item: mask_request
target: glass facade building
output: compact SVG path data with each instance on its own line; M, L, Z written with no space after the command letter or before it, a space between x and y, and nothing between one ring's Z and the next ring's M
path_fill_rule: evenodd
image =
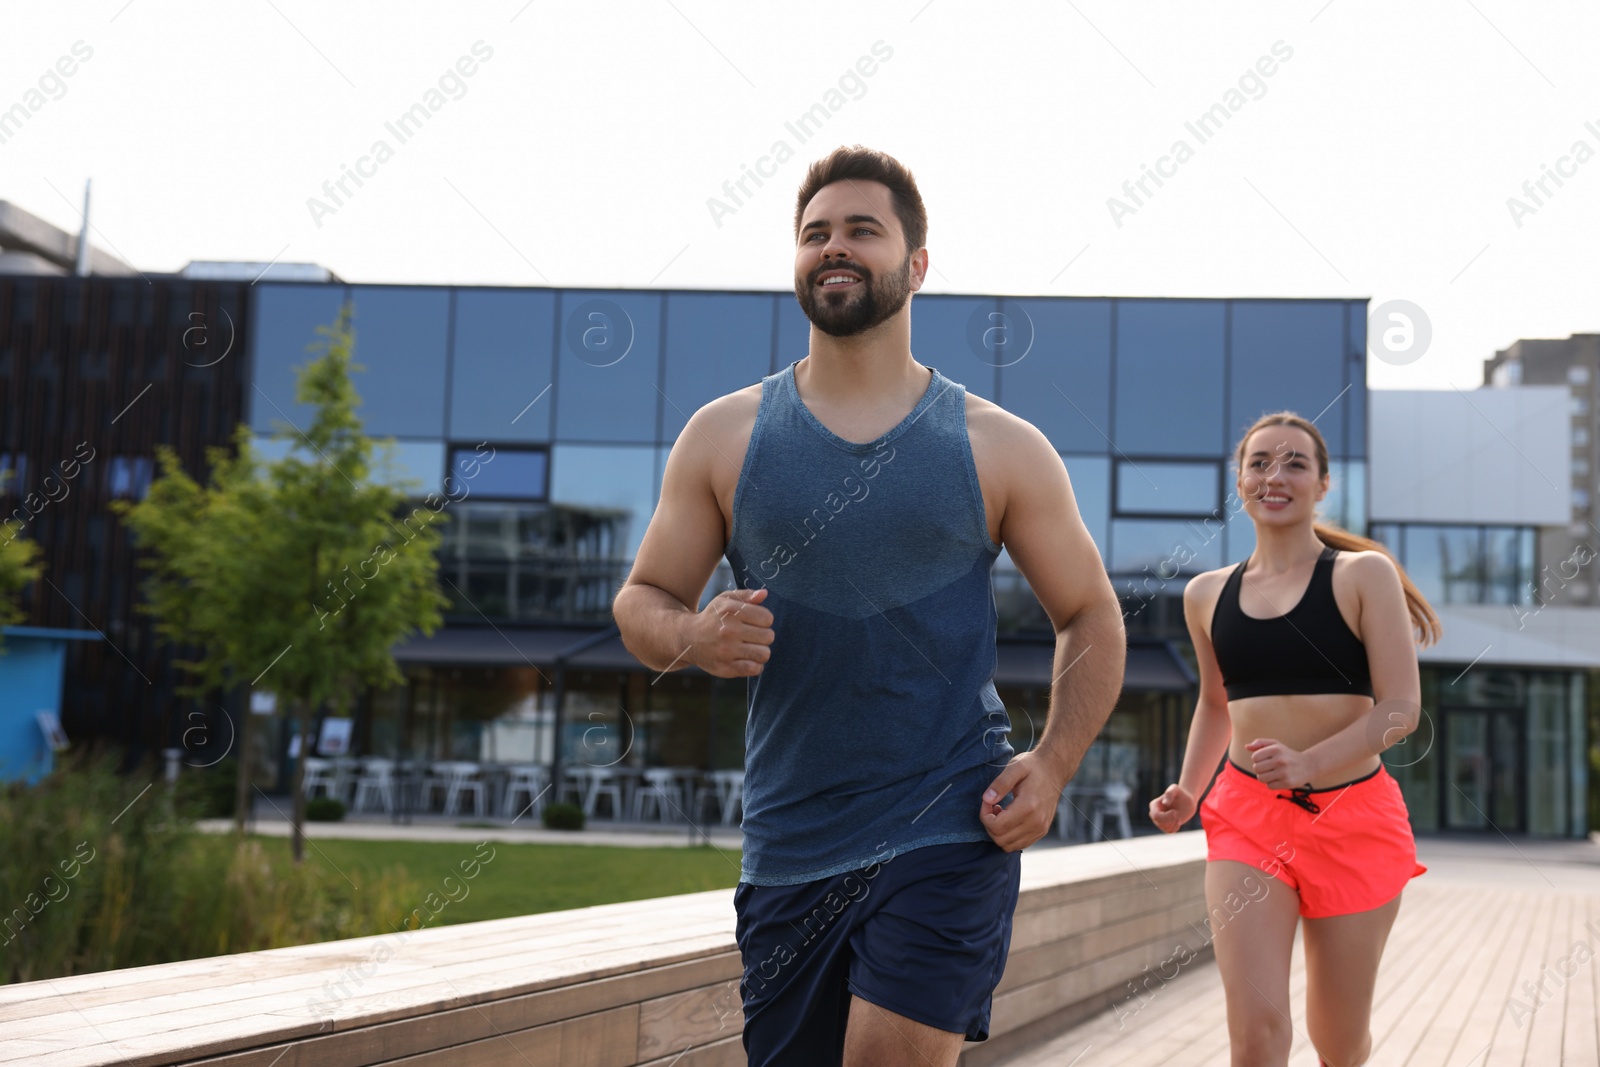
M1374 523L1369 532L1401 562L1421 593L1433 604L1490 604L1527 605L1540 601L1536 556L1537 530L1530 526L1457 525Z
M433 288L334 284L259 284L256 288L250 424L260 435L306 418L292 398L293 368L306 360L305 345L346 299L354 308L356 379L369 432L395 436L401 457L394 474L453 497L442 553L444 592L454 601L445 632L401 648L409 685L371 698L363 726L367 746L450 756L545 758L554 746L551 662L609 617L609 599L627 572L654 507L667 453L695 409L805 356L810 327L790 293ZM1086 523L1127 605L1134 637L1127 691L1081 775L1121 777L1158 791L1178 771L1194 681L1176 601L1187 576L1248 555L1254 539L1233 495L1232 447L1247 426L1265 412L1289 409L1319 421L1333 454L1338 489L1326 502L1334 522L1365 525L1365 301L993 298L920 293L913 301L914 357L1037 425L1061 454ZM741 763L745 686L686 671L651 684L614 639L563 661L563 760L602 739L628 758L724 767ZM1050 623L1004 553L993 572L1003 643L996 681L1022 748L1043 728L1051 674ZM458 463L493 454L470 479ZM724 564L707 586L707 595L731 580Z
M453 451L486 444L497 449L485 483L467 485L472 501L494 497L498 507L470 521L508 530L543 508L562 507L595 517L625 563L635 553L657 495L666 453L694 410L716 397L759 380L806 355L809 326L791 294L436 288L326 284L260 284L256 299L251 425L259 434L306 417L293 402L293 367L306 361L305 344L347 298L355 309L357 380L369 433L397 438L409 473L427 490L442 489ZM1232 447L1258 415L1287 408L1317 420L1334 462L1334 487L1323 509L1330 519L1357 530L1365 528L1365 301L1330 300L1183 300L1103 298L999 298L922 294L913 299L914 357L1038 426L1064 458L1081 511L1109 569L1128 595L1249 555L1254 539L1233 495ZM457 545L451 561L507 553L516 535L484 532ZM510 597L503 617L533 621L544 616ZM1009 559L1001 557L996 581L1006 583Z
M1425 719L1417 731L1385 754L1385 763L1400 783L1414 826L1419 832L1451 831L1581 837L1588 831L1586 717L1591 714L1591 678L1583 672L1481 667L1466 670L1424 666L1421 675Z

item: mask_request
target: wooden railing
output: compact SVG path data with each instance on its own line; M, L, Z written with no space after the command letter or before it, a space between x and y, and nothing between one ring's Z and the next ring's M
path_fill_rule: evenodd
M112 1064L226 1067L352 1067L402 1063L409 1067L475 1067L499 1064L708 1067L743 1064L732 890L709 892L62 978L0 988L0 1066L77 1067ZM1188 833L1025 853L1009 963L993 1002L990 1041L967 1045L962 1064L990 1065L1115 1003L1132 1012L1159 984L1206 957L1203 835Z

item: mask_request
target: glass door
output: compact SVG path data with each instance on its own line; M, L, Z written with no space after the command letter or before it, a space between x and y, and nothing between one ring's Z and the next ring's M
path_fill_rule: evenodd
M1521 833L1525 830L1523 780L1523 722L1517 708L1446 708L1442 715L1442 747L1445 765L1440 787L1445 829Z

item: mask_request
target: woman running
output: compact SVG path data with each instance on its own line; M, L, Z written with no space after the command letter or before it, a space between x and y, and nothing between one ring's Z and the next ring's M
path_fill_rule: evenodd
M1185 616L1199 663L1200 691L1179 781L1150 803L1150 818L1167 833L1191 820L1224 751L1228 760L1199 810L1208 845L1206 884L1216 958L1224 984L1233 1067L1284 1067L1294 1038L1289 998L1290 963L1297 923L1303 916L1307 979L1306 1030L1325 1067L1357 1067L1371 1055L1370 1017L1379 960L1408 880L1422 873L1399 785L1386 771L1378 754L1416 728L1422 708L1415 643L1438 639L1439 619L1393 558L1377 543L1314 520L1329 483L1328 448L1314 424L1282 411L1259 418L1236 447L1237 491L1255 528L1256 548L1243 564L1199 574L1184 589Z

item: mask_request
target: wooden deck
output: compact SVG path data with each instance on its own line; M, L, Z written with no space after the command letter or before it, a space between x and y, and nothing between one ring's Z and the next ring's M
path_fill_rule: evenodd
M743 1062L732 890L694 894L123 970L0 987L0 1067L160 1067L364 1067L381 1064L411 1067L732 1067ZM1031 1044L1097 1012L1109 992L1161 961L1173 936L1203 919L1204 838L1190 833L1049 850L1025 854L1008 971L994 998L990 1041L973 1046L970 1067Z
M1541 884L1510 863L1475 877L1470 870L1444 865L1410 883L1380 969L1372 1029L1375 1043L1371 1067L1598 1067L1600 1060L1600 865L1587 871L1568 865ZM1187 966L1137 1013L1108 1010L1040 1046L1000 1061L1010 1067L1230 1067L1222 984L1213 959ZM1289 1067L1316 1067L1317 1059L1305 1031L1305 981L1303 947L1297 939L1291 983L1295 1036ZM1545 985L1536 1008L1532 991L1543 975ZM1423 845L1423 863L1432 865Z

